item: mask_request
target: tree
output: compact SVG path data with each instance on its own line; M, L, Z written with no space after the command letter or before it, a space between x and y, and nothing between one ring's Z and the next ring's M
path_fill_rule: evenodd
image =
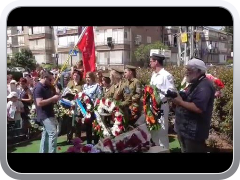
M33 69L36 67L36 62L35 58L34 58L32 53L31 50L27 49L21 49L21 52L15 53L12 60L14 66L18 66L26 68Z
M141 45L135 50L134 55L137 61L145 61L149 59L150 55L150 50L153 49L163 49L167 50L168 48L168 46L166 46L162 43L159 41L156 42L151 44L145 45Z
M223 26L223 31L225 31L225 32L233 34L233 26Z

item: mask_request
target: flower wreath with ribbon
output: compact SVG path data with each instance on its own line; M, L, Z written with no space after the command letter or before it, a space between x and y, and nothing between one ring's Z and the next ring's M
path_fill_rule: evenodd
M75 106L76 104L78 105L77 112L81 112L84 117L83 119L82 117L82 123L90 123L93 117L94 108L94 104L93 103L89 97L89 96L82 92L79 92L75 97ZM85 104L85 108L84 106Z
M96 120L92 123L94 131L102 137L107 137L112 135L113 136L117 136L123 132L124 132L125 128L124 125L126 121L125 121L123 113L119 107L118 104L118 102L110 99L101 98L103 99L97 99L95 102L95 110ZM108 127L106 127L101 118L100 114L104 112L104 110L108 112L110 114L112 114L112 119L114 123L112 127L108 131Z
M160 117L157 117L160 112L161 102L159 95L157 91L157 87L155 86L145 86L144 91L143 101L143 105L144 113L146 117L146 122L147 126L150 131L154 130L158 130L161 126L160 122L156 119Z
M30 107L29 119L30 118L29 122L31 125L33 131L43 131L44 129L44 128L41 124L36 121L37 117L36 111L36 107L35 104L31 104L33 105Z

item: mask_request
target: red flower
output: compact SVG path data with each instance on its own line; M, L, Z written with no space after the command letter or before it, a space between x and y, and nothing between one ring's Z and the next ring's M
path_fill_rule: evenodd
M112 102L110 101L108 101L108 106L110 107Z
M100 100L98 98L96 101L97 106L99 103L100 105Z
M105 106L105 99L103 97L102 102Z
M61 147L58 147L58 150L61 150Z
M87 153L91 151L91 147L85 146L83 146L81 150L83 151L81 152Z
M82 93L82 99L87 95L84 93Z
M90 103L90 100L88 99L86 99L85 103L88 104Z
M119 134L119 132L115 131L115 135L118 136Z
M153 94L153 88L150 88L149 91L150 94Z
M78 99L78 94L76 94L74 98L74 100Z
M117 121L122 122L123 118L120 114L117 118Z
M110 151L114 151L113 145L111 139L107 138L109 139L104 140L103 144L105 148L105 146L107 146L112 150Z
M143 103L144 106L146 104L146 100L144 98Z
M124 129L125 128L121 125L119 125L118 127L122 132Z
M115 107L114 110L117 112L119 112L119 107Z

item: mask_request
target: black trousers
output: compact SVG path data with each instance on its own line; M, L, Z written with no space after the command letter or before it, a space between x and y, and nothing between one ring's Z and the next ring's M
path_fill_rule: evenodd
M200 141L196 141L184 138L184 137L178 135L178 139L180 144L182 153L205 153L207 152L206 143L205 145L205 140Z
M91 123L87 123L85 124L86 128L86 134L87 144L92 144L92 140L94 140L94 144L97 144L99 140L100 137L94 132L94 139L92 136L92 132L93 134L92 129L92 124Z
M72 122L72 117L66 117L68 118L67 121L67 140L70 141L73 139L73 133L75 133L75 137L77 137L81 138L81 123L76 122L75 120L74 125L73 127Z

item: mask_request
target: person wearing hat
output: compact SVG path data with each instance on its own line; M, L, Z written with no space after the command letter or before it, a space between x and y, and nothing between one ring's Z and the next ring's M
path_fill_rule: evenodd
M102 97L109 98L110 96L110 94L108 93L110 89L111 85L110 73L102 73L102 84L103 86Z
M17 92L10 92L10 94L6 97L8 98L7 109L7 115L8 125L17 128L21 128L21 123L22 119L21 117L21 113L24 112L24 106L22 102L18 100L18 96Z
M205 73L207 69L204 62L202 60L194 58L189 61L186 67L186 80L189 85L185 90L186 98L182 99L183 98L179 95L172 100L176 105L175 115L176 114L175 126L174 128L178 136L178 137L182 152L186 153L191 152L206 152L205 140L209 137L210 124L212 115L214 99L215 89L212 82L207 78Z
M163 62L165 58L163 55L153 53L151 57L150 58L150 66L153 70L153 73L151 78L150 85L153 85L157 87L163 93L159 93L160 98L162 103L161 108L162 113L159 113L159 118L158 116L156 120L160 121L161 123L162 128L160 130L152 131L151 132L152 141L157 145L161 146L166 149L169 149L168 129L168 125L169 121L168 120L169 110L169 106L167 98L166 98L164 92L165 93L170 89L174 89L175 87L173 79L173 77L169 72L165 70L163 66Z
M135 123L140 116L141 110L139 105L140 103L140 99L142 95L142 90L140 81L136 78L136 69L138 68L134 67L136 66L126 65L124 75L126 79L125 84L125 91L127 91L130 93L131 103L129 107L130 119L129 123L132 125Z
M125 83L123 79L123 73L124 73L123 69L117 68L112 68L112 69L110 72L110 77L112 85L109 90L108 95L109 98L113 98L113 99L118 101L119 103L119 107L123 110L125 119L129 120L129 111L128 113L129 108L128 108L131 102L131 98L130 93L126 87Z

